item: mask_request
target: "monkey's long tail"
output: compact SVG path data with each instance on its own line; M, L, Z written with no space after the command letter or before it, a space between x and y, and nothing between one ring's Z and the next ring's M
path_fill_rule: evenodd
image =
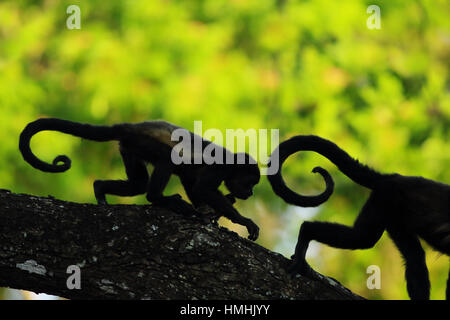
M86 139L103 142L104 141L118 140L120 132L116 126L100 126L85 124L54 118L42 118L28 124L22 132L20 136L19 144L19 148L25 161L35 168L47 172L63 172L67 170L71 167L71 159L64 155L59 155L54 159L52 164L42 161L33 154L30 147L30 141L33 135L43 130L57 131Z
M288 203L299 206L306 207L314 207L326 202L334 190L334 183L331 177L327 171L320 167L313 168L313 172L321 173L326 183L326 190L318 196L303 196L293 191L287 187L281 175L281 169L284 162L289 156L299 151L313 151L318 153L325 157L335 164L339 169L342 172L355 182L370 189L374 189L376 183L383 175L360 163L332 142L317 136L307 136L299 135L291 138L281 143L276 150L272 153L270 161L275 161L278 156L279 165L279 169L276 174L268 176L269 181L275 193Z

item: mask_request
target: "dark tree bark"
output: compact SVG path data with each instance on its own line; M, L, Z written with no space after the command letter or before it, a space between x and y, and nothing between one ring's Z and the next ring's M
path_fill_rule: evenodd
M299 276L291 277L285 270L289 260L254 243L226 229L196 217L183 216L163 207L144 205L101 205L72 203L54 199L15 194L4 190L0 192L0 286L27 290L55 295L71 299L362 299L332 279L319 275L317 280ZM78 265L81 276L81 289L68 289L67 280L73 272L66 273L70 265Z

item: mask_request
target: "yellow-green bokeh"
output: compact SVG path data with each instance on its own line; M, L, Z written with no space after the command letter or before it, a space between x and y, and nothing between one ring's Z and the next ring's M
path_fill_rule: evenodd
M67 154L73 159L71 171L61 174L50 174L37 171L23 161L17 147L19 134L26 124L42 115L98 124L141 121L161 118L193 130L193 120L203 120L203 129L254 128L279 129L282 140L296 134L316 134L331 139L355 157L381 171L421 176L450 183L450 96L449 92L450 30L450 2L444 0L406 1L194 0L37 1L0 1L0 188L44 196L50 194L60 199L81 202L94 202L92 184L95 179L124 179L124 170L114 143L95 143L56 133L41 133L32 140L33 151L48 162L60 154ZM310 263L319 271L335 278L355 292L372 299L407 299L401 256L385 235L373 249L361 251L347 251L320 246L311 253ZM283 172L290 187L305 193L319 192L323 185L309 170L320 164L330 170L336 182L335 195L310 218L352 224L369 192L349 180L324 159L314 154L292 156ZM274 196L264 177L251 200L238 203L238 209L261 227L260 245L290 256L295 245L298 229L303 217ZM427 249L433 299L444 299L449 259ZM382 272L382 289L368 290L366 284L368 265L379 265ZM66 7L75 3L81 8L81 29L68 30ZM377 4L381 11L381 30L367 28L367 6ZM145 203L145 197L126 198L109 197L110 203ZM172 179L169 192L183 192L177 179ZM223 224L231 228L236 227L224 220Z

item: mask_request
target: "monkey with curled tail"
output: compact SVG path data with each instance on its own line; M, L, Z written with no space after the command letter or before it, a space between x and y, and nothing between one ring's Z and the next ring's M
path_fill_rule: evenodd
M357 161L332 142L317 136L298 135L282 142L272 154L271 162L276 160L272 157L278 156L280 167L276 174L267 176L275 193L287 203L304 207L315 207L325 202L331 196L334 186L333 180L325 169L316 166L313 171L322 175L326 183L326 191L316 196L303 196L288 188L281 175L281 166L289 156L299 151L314 151L325 157L337 166L339 170L355 182L371 190L369 198L351 227L335 223L305 221L301 226L290 272L308 275L312 271L304 258L310 241L314 240L336 248L349 249L365 249L373 247L386 230L405 260L405 275L408 293L411 299L429 299L430 285L424 251L419 240L423 239L434 249L448 256L450 255L450 185L419 177L380 173ZM447 283L446 297L450 300L450 274Z
M177 175L194 207L209 206L220 215L246 227L249 233L249 239L256 240L259 233L259 227L250 219L243 216L232 206L236 199L248 199L253 193L253 189L260 179L260 172L256 161L245 153L234 153L185 129L165 121L156 120L137 123L123 123L110 126L86 124L54 118L45 118L29 123L21 133L19 143L19 148L24 159L35 168L47 172L63 172L69 169L71 165L70 159L64 155L57 156L52 163L43 162L33 154L30 148L30 140L37 133L44 130L57 131L85 139L101 142L117 141L127 176L127 180L95 180L94 185L94 194L99 204L107 204L105 195L130 196L145 194L149 202L170 204L179 199L180 195L164 196L163 192L167 185L172 174ZM172 140L173 133L178 130L187 133L188 139L192 140L192 146L201 145L201 155L206 149L213 158L231 159L231 162L195 161L196 150L182 149L183 157L193 161L187 161L175 163L173 159L174 149L179 143ZM230 193L225 196L218 189L223 181ZM150 177L147 171L147 164L152 164L154 168Z

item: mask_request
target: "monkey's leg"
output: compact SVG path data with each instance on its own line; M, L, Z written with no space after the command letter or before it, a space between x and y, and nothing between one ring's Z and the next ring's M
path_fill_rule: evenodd
M446 300L450 300L450 268L449 271L449 276L447 281L446 294Z
M407 284L407 290L411 299L418 300L428 300L430 293L430 285L428 271L426 264L425 253L418 238L414 235L405 233L401 231L388 229L389 234L405 260L405 276Z
M259 233L259 227L250 219L242 216L232 205L234 198L231 196L225 196L217 189L223 180L223 178L213 170L206 168L198 173L198 179L193 183L184 185L188 195L195 206L205 204L214 209L214 211L236 223L245 226L249 233L248 239L253 240L257 240Z
M195 183L195 178L183 175L180 175L179 177L187 196L195 208L202 205L201 200L196 197L193 187Z
M323 243L336 248L349 249L362 249L371 248L377 242L384 232L385 226L382 215L375 206L375 202L369 199L366 203L352 227L334 223L320 222L313 222L305 221L301 226L295 251L293 264L289 268L289 272L298 272L302 274L309 274L310 268L306 262L305 257L309 242L313 240Z
M146 197L148 201L153 203L160 202L166 202L170 200L181 199L181 196L177 195L169 196L164 196L163 192L167 185L172 174L172 169L169 165L162 163L158 163L160 164L155 164L154 169L149 180L147 188L147 193Z
M169 196L164 196L163 192L167 185L169 181L171 175L173 171L171 166L164 163L162 163L157 165L156 164L148 185L147 194L147 200L155 204L163 205L167 208L179 214L188 216L197 215L198 213L191 205L186 202L182 200L181 196L177 194Z
M107 204L105 194L110 194L122 196L133 196L145 193L148 180L148 174L146 166L144 162L137 158L131 153L128 152L121 148L120 150L128 180L96 180L94 183L94 191L98 204Z
M223 215L216 210L212 212L206 208L214 209L213 207L206 202L208 201L203 200L201 196L196 192L194 187L195 183L195 179L190 178L188 177L180 176L180 179L187 195L192 204L195 208L196 215L197 215L205 221L214 222L212 223L217 223L218 219ZM232 205L236 200L230 195L225 196Z
M193 178L181 175L180 174L180 179L183 186L185 190L186 194L191 202L195 207L198 207L206 204L205 202L201 202L203 201L197 197L194 190L194 186L196 181ZM225 195L225 196L231 204L234 204L236 201L235 197L230 194Z
M190 212L190 215L195 215L202 219L203 221L208 222L214 221L213 217L201 211L196 210L207 204L206 202L202 201L202 199L197 196L195 192L193 187L195 183L196 179L190 175L185 175L181 174L179 177L187 196L192 204L187 212Z

